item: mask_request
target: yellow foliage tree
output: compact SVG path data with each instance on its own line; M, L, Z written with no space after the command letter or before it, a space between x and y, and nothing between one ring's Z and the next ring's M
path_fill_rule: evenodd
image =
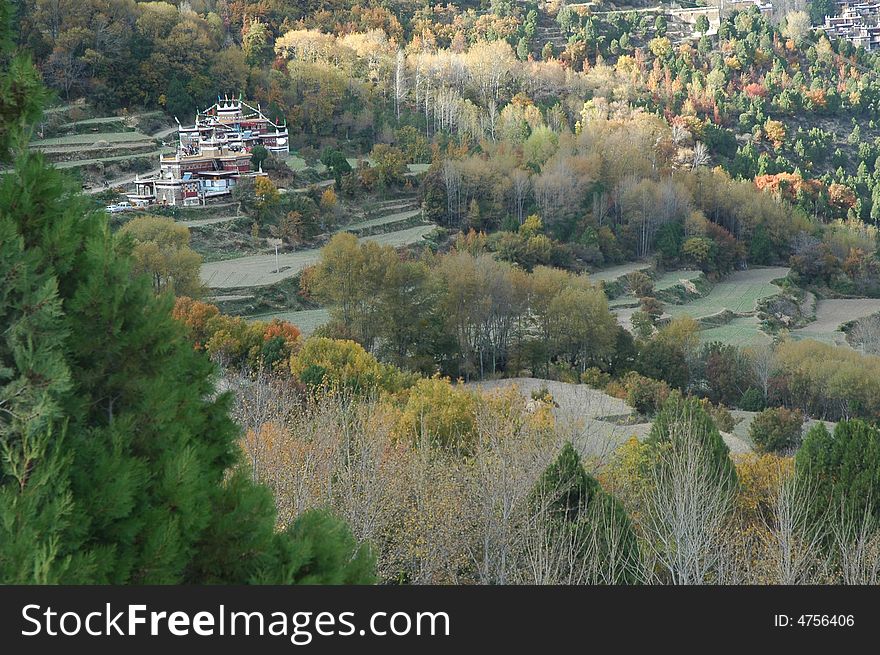
M471 447L475 432L475 414L478 400L475 394L458 385L452 385L448 379L436 376L419 380L410 391L398 424L398 434L403 438L409 439L416 443L428 442L432 445L459 450L467 450Z
M381 364L359 344L350 340L338 340L322 337L313 337L305 341L300 351L291 356L290 364L291 372L304 383L317 387L324 386L331 390L347 390L357 392L366 392L382 389L388 391L397 391L405 384L406 376L393 367Z

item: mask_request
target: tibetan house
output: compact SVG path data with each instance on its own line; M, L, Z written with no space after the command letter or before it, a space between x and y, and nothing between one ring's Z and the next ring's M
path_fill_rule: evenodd
M229 194L241 177L255 177L265 175L262 170L252 171L251 150L256 145L261 145L274 154L289 153L287 124L274 122L263 114L259 107L255 108L238 98L218 98L218 102L206 110L197 114L194 126L181 126L178 120L178 145L175 153L161 155L158 174L135 179L135 192L126 195L134 205L160 204L186 206L204 204L212 198Z

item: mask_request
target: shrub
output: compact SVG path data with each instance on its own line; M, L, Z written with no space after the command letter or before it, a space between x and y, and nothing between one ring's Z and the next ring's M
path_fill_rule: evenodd
M652 415L657 412L669 396L670 391L669 387L665 382L646 377L635 372L630 372L624 377L623 386L626 391L626 400L639 414Z
M626 284L629 290L635 297L640 298L648 296L653 296L654 290L654 282L649 276L642 271L634 271L625 277Z
M754 387L749 387L743 394L738 404L740 408L746 411L754 411L759 412L765 408L765 401L762 392Z
M580 382L596 389L604 389L610 380L610 375L607 373L596 367L589 367L580 375Z
M312 337L305 341L301 349L290 357L291 372L301 381L312 386L326 385L332 389L344 389L358 393L367 393L379 390L394 392L407 385L407 376L394 367L379 363L373 355L364 350L360 344L350 340L337 340L321 337Z
M719 430L726 432L731 432L735 426L735 420L726 407L720 404L716 405L711 403L708 399L702 399L701 404L704 410L712 418Z
M754 419L749 429L750 437L759 449L765 452L779 452L797 445L800 440L804 418L802 413L799 409L791 410L784 408L769 408L758 414Z

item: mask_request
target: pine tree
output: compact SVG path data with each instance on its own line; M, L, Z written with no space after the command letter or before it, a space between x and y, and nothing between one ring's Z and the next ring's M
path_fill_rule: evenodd
M130 241L112 236L104 212L95 212L70 179L45 163L41 155L22 150L14 157L14 168L0 179L0 317L4 326L0 351L0 583L223 583L372 582L372 561L368 550L357 545L345 525L323 512L303 515L286 533L275 532L275 510L268 489L254 485L239 465L238 429L229 417L230 395L216 393L216 370L204 354L192 350L181 325L171 318L171 296L154 296L146 278L131 274ZM30 101L18 99L11 126L29 120ZM9 88L9 77L20 73L12 67L0 77L0 90ZM11 134L9 145L22 137Z
M601 581L632 585L639 580L639 548L633 527L622 505L612 496L604 491L596 479L585 471L579 455L569 441L564 446L558 457L544 471L531 494L531 502L534 512L543 517L551 541L570 543L573 560L568 564L582 571L601 571L600 576L591 582ZM597 559L590 567L575 560L588 557Z
M823 423L818 423L809 430L796 456L796 468L798 476L804 479L813 493L811 505L811 516L813 521L820 521L829 510L834 518L841 514L848 519L861 520L867 512L875 521L880 521L880 428L861 420L840 421L831 434Z
M675 448L681 445L688 439L694 438L699 445L708 470L712 472L718 482L732 491L738 483L736 470L729 456L729 450L722 438L713 420L703 408L696 397L684 397L678 392L672 394L654 420L646 443L651 450L657 451L667 447Z

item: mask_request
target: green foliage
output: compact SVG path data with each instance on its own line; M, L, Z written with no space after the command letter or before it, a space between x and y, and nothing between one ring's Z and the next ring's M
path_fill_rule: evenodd
M269 152L263 145L254 145L251 150L251 161L253 170L261 169L269 156Z
M797 446L800 441L804 418L802 412L797 409L791 410L784 408L769 408L760 412L753 420L749 429L749 435L752 440L761 451L768 452L777 452L786 451Z
M614 497L604 491L596 480L585 472L579 455L569 441L554 461L543 472L531 494L533 510L544 518L551 539L565 540L572 544L571 550L574 557L592 557L598 560L594 567L604 572L604 581L616 584L633 584L639 581L640 554L635 532L623 507ZM579 565L572 562L573 569Z
M765 401L762 391L754 387L749 387L743 394L738 404L741 409L747 411L754 411L759 412L765 408Z
M0 346L0 533L0 581L4 583L143 584L293 582L300 580L371 581L368 555L359 553L347 529L304 522L298 531L275 534L275 510L267 489L255 485L239 467L238 429L229 417L230 395L216 393L216 370L204 354L194 349L183 325L172 318L170 296L156 296L145 278L131 275L130 242L110 235L105 212L94 212L77 187L36 154L24 153L0 179L0 312L5 330ZM20 114L10 125L26 120L31 100L19 99ZM355 568L342 562L359 561Z
M814 520L828 512L838 514L842 512L850 518L858 520L867 512L875 520L880 520L880 430L876 426L861 420L848 420L837 423L832 436L823 423L818 423L809 430L796 456L796 473L805 479L814 493L812 505L812 516Z
M689 379L689 369L686 357L681 345L661 338L654 338L644 343L640 349L636 363L636 370L646 377L664 380L672 387L682 389L686 387Z
M228 396L214 397L214 369L205 356L194 350L170 312L170 298L156 297L143 279L132 277L125 244L110 236L103 213L93 214L60 174L45 166L39 156L27 155L0 181L0 213L6 233L3 266L6 280L18 268L21 293L44 295L46 307L23 323L16 338L37 342L53 350L38 361L19 356L6 362L2 394L28 397L15 390L40 368L49 378L31 393L50 394L40 403L43 410L19 426L4 425L5 462L0 481L3 515L11 520L24 507L33 512L2 524L16 531L5 540L0 558L3 581L143 583L295 581L297 572L281 558L297 551L296 537L274 535L274 510L264 490L248 482L224 481L226 471L238 462L237 429L228 417ZM229 514L247 514L254 536L251 540L225 539L227 529L238 524ZM7 294L2 312L12 319L21 315L21 301ZM32 547L30 559L14 555ZM28 276L24 262L36 273Z
M321 156L321 163L327 167L335 179L337 188L341 185L341 177L353 171L344 154L339 151L329 148L324 150Z
M665 403L653 422L646 444L652 449L663 448L665 443L674 448L678 447L686 439L695 439L701 450L701 457L710 473L718 483L734 489L737 483L736 470L729 456L729 450L712 419L704 409L698 399L673 393Z

